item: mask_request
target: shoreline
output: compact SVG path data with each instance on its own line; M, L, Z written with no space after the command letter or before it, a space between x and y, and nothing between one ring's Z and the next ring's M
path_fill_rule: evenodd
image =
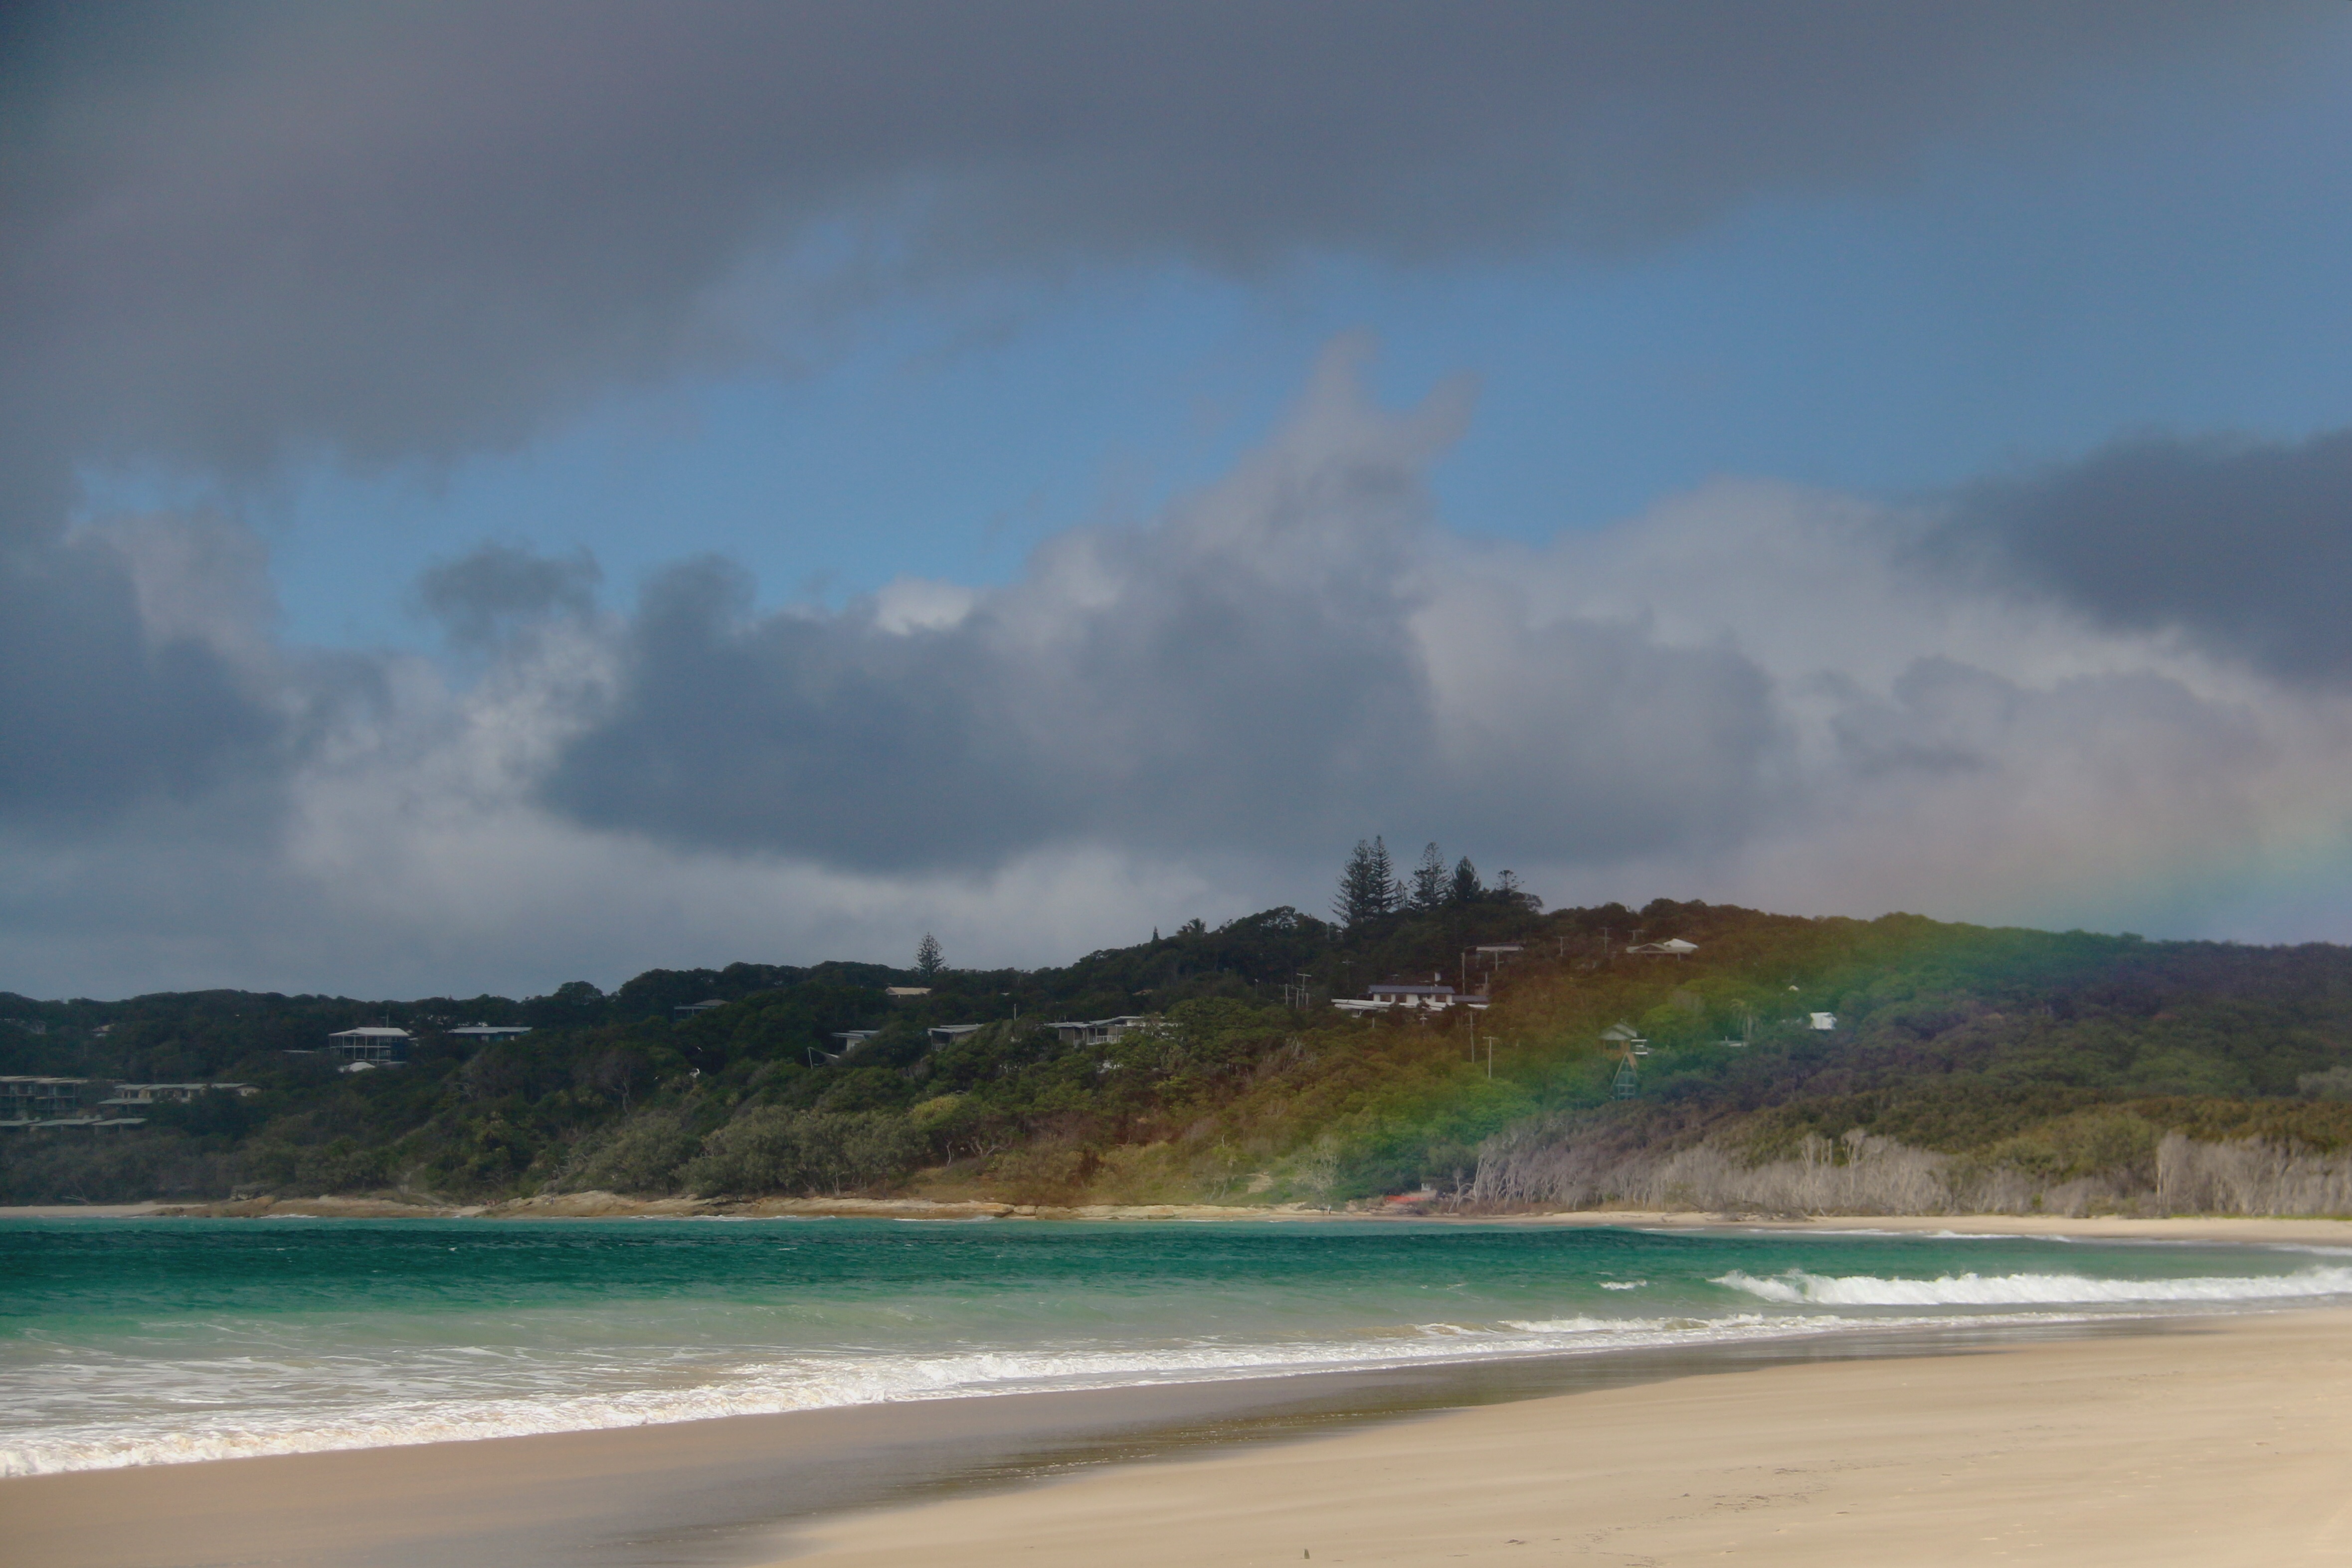
M2037 1346L2055 1351L2112 1340L2190 1342L2210 1320L2171 1316L1986 1328L1861 1330L1798 1338L1360 1371L899 1402L613 1428L0 1478L0 1504L11 1521L12 1562L25 1568L213 1568L279 1562L316 1568L396 1568L422 1561L462 1562L471 1568L762 1564L837 1530L907 1510L1053 1495L1055 1478L1094 1479L1168 1466L1259 1462L1269 1455L1503 1410L1769 1371L1971 1361ZM946 1561L954 1552L927 1552L888 1561ZM2335 1313L2352 1339L2352 1309Z
M1334 1210L1306 1206L1134 1205L1019 1205L992 1201L836 1197L730 1200L677 1197L643 1199L590 1191L511 1200L494 1205L456 1206L329 1197L194 1204L152 1200L138 1204L0 1206L0 1219L85 1218L444 1218L492 1219L781 1218L988 1219L1092 1223L1363 1223L1445 1226L1482 1225L1830 1234L1843 1230L1901 1234L2247 1243L2256 1245L2352 1245L2352 1218L2181 1215L2154 1218L1981 1214L1906 1216L1828 1214L1800 1217L1607 1208L1537 1212L1464 1214Z

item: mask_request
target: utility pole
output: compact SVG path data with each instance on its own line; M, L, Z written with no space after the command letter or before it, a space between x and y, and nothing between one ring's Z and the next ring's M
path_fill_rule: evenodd
M1485 1038L1486 1048L1486 1077L1490 1082L1493 1077L1493 1051L1496 1037L1489 1035Z

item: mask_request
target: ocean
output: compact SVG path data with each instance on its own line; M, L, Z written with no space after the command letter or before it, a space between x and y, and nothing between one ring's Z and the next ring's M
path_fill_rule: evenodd
M2352 1299L2352 1250L1835 1232L1680 1231L1394 1222L1136 1224L834 1219L558 1221L0 1219L0 1476L652 1424L839 1406L1793 1340L1933 1325L1997 1329L2314 1304Z

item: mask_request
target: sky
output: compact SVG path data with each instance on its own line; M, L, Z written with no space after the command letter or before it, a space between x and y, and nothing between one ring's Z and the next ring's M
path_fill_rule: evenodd
M958 966L1037 965L1283 903L1320 913L1349 846L1377 832L1407 862L1430 840L1560 904L1657 898L2255 941L2352 940L2352 12L2337 4L1734 3L862 4L132 4L0 11L0 987L46 997L214 987L387 995L530 993L668 966L908 959L929 931Z

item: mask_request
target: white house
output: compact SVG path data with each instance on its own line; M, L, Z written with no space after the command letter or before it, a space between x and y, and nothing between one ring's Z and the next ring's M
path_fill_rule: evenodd
M1332 1006L1340 1011L1360 1014L1398 1009L1441 1011L1458 1005L1482 1011L1487 1004L1485 997L1457 992L1454 988L1433 980L1428 984L1378 984L1368 987L1364 998L1333 998Z
M1153 1015L1121 1015L1116 1017L1094 1020L1066 1020L1055 1022L1052 1026L1063 1044L1097 1046L1112 1043L1124 1035L1156 1020Z
M479 1022L453 1029L446 1031L450 1038L478 1043L485 1043L515 1038L530 1032L530 1026L491 1026Z
M328 1036L329 1048L350 1061L383 1065L405 1061L414 1038L406 1030L386 1027L359 1027Z
M144 1106L163 1103L188 1103L208 1092L227 1093L242 1099L259 1094L258 1086L238 1082L120 1083L113 1084L113 1093L98 1103L111 1106Z

